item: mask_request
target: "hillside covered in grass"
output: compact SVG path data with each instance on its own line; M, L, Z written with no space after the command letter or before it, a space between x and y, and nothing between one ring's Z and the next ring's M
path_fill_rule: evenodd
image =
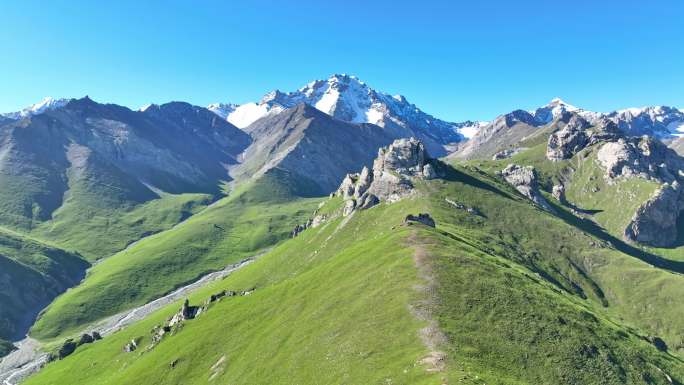
M294 226L306 220L321 199L299 198L293 194L306 186L289 185L284 176L275 171L256 181L248 183L173 229L146 238L125 250L110 257L91 269L82 284L60 297L45 310L32 329L31 335L38 338L52 338L77 329L102 318L150 301L211 271L218 270L259 253L281 240L289 236Z
M13 341L22 338L34 320L39 311L59 294L77 283L85 275L85 269L90 265L80 255L43 243L31 238L0 228L0 310L0 356L4 355L12 348L8 341Z
M190 295L189 304L207 307L195 319L188 319L158 340L155 327L166 325L182 304L175 303L137 323L98 342L80 347L73 355L52 363L25 383L30 384L206 383L267 384L277 383L516 384L680 384L683 377L681 304L676 300L684 294L683 276L665 268L657 268L609 233L587 225L561 204L552 203L553 212L545 211L519 193L500 176L479 167L433 163L440 177L409 177L411 186L399 201L348 210L350 195L340 191L315 212L325 218L228 277ZM209 302L210 295L226 290L251 293ZM381 192L388 179L377 173L368 191ZM315 198L308 207L310 217L321 200ZM133 340L138 348L131 353L122 349ZM415 220L425 212L435 222Z

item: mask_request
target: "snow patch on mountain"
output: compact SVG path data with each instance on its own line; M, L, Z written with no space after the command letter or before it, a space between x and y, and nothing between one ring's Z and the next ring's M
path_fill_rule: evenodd
M46 97L39 102L25 108L20 111L12 112L8 113L0 114L0 116L11 119L16 120L35 115L51 110L62 107L69 103L73 99L64 98L60 99L56 99L51 97Z
M207 108L218 115L225 119L232 124L239 128L245 128L257 120L271 113L276 113L282 111L283 109L277 106L275 108L266 104L252 102L240 105L229 103L218 103L210 104Z
M457 124L457 132L467 139L470 139L476 135L483 127L487 126L490 122L481 121L471 122L470 121L461 124Z

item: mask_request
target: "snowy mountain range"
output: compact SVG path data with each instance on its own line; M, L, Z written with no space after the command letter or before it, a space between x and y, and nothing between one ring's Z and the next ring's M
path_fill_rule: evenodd
M371 123L390 130L411 130L419 136L427 137L442 145L458 142L472 135L477 129L479 123L470 121L459 123L446 122L424 112L401 95L392 95L374 90L356 77L344 74L336 74L325 80L314 80L296 91L286 93L276 90L267 94L257 103L248 103L240 105L221 103L210 104L208 108L238 127L245 128L262 117L280 112L297 104L304 103L340 120L352 123Z
M539 125L546 124L566 112L575 112L591 123L595 123L601 119L609 119L616 123L619 129L629 136L652 135L660 138L677 137L684 136L684 111L676 108L664 106L650 106L638 108L628 108L607 113L595 112L582 109L569 104L556 97L548 104L530 113Z
M0 114L0 116L10 119L16 120L35 115L64 106L72 100L67 98L57 99L50 97L46 97L39 102L25 108L20 111L5 113Z
M239 128L244 129L259 119L276 114L302 103L309 105L337 119L351 123L370 123L381 127L394 136L416 136L427 142L428 146L439 152L450 144L473 138L479 132L492 130L487 128L503 117L507 120L522 121L531 126L542 126L566 112L576 113L593 123L601 119L611 119L626 135L650 135L662 138L684 137L684 112L676 108L664 106L653 106L623 109L607 113L590 111L572 105L558 98L543 106L531 111L517 110L489 122L469 121L457 123L441 120L421 110L401 95L393 95L375 90L354 76L343 74L334 74L326 80L315 80L295 91L286 93L276 90L265 95L260 101L243 104L219 103L210 104L207 108ZM72 99L57 99L48 97L17 112L0 114L0 118L17 120L67 105ZM153 105L148 105L138 110L143 111Z

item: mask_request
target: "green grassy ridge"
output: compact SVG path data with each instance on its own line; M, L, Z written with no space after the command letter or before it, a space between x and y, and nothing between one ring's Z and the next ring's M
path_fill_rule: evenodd
M105 260L92 268L83 283L56 299L44 312L32 328L31 335L40 339L48 339L74 332L89 323L124 310L150 301L211 271L218 270L267 248L287 237L295 225L307 221L321 199L297 198L293 193L307 187L285 179L283 175L273 172L256 181L239 186L230 196L223 199L174 228L146 238L129 248Z
M577 249L589 237L558 218L543 213L499 183L491 183L461 169L447 181L433 181L418 185L423 195L356 213L350 218L338 218L283 243L254 263L190 297L191 303L200 303L212 293L225 289L236 290L257 287L251 296L223 300L146 354L124 353L121 347L133 338L142 337L142 348L150 342L149 330L177 311L178 303L100 342L80 348L74 355L48 366L26 384L142 384L146 383L183 384L206 383L215 371L217 383L251 384L294 383L301 384L344 383L440 384L444 383L489 384L595 384L668 383L658 367L679 380L684 376L682 360L660 352L637 336L640 330L623 327L597 300L584 299L528 267L540 261L519 254L521 249L508 247L517 242L527 246L548 244L538 254L549 261L547 268L562 266L554 250L559 240ZM443 348L448 354L446 372L431 373L419 362L429 351L418 338L418 330L426 325L411 314L410 308L425 299L417 286L424 286L413 259L417 246L426 249L438 296L435 309L441 328L448 338ZM437 221L437 229L400 225L407 213L430 212ZM444 204L444 196L477 207L485 216L475 216ZM644 264L609 249L599 251L626 263ZM332 199L320 210L331 212L340 208L339 199ZM225 355L227 364L217 371L210 369ZM506 232L519 234L516 242ZM528 222L515 219L523 213Z
M13 231L0 228L0 338L8 339L13 338L20 338L39 310L60 293L80 280L89 264L78 255L39 241L28 236L19 234ZM6 352L7 345L3 344L2 350Z
M208 194L181 194L177 195L154 192L137 179L113 165L106 162L94 154L88 153L85 160L76 160L67 172L68 188L61 206L51 214L49 220L35 225L32 233L37 237L48 239L66 247L77 250L91 261L110 256L145 235L167 229L208 204L213 198Z
M581 231L592 237L574 241L560 238L524 245L521 249L543 251L548 255L564 253L571 268L554 265L550 271L556 270L569 277L575 265L588 279L589 286L580 285L585 293L600 293L612 316L624 323L665 339L673 352L684 355L684 344L681 339L684 332L684 320L678 314L684 311L676 299L684 295L684 286L680 269L669 255L658 250L627 244L622 239L622 225L626 225L641 199L646 200L654 184L640 179L628 179L619 181L613 185L606 185L600 167L594 160L593 148L586 149L569 160L554 163L545 160L543 143L507 160L469 162L460 169L495 184L500 184L502 189L510 188L499 178L490 176L511 163L534 166L540 178L542 187L548 189L559 180L563 180L567 190L570 203L582 208L602 209L604 224L595 219L581 219L547 195L547 200L555 207L559 219L574 227L573 232ZM534 218L537 223L543 216L517 215L521 222L507 224L517 230L511 234L512 238L520 237L519 231L525 228L527 219ZM584 188L586 181L600 185L596 194ZM640 197L633 199L619 195L628 192L627 185L638 189L628 195ZM546 225L536 230L542 234L548 233L551 228ZM488 229L485 233L498 233L502 229ZM499 210L510 210L505 204ZM670 250L671 254L682 253L677 250Z
M432 193L430 210L443 233L429 250L440 258L435 259L440 278L441 317L444 331L457 341L452 351L453 365L461 371L451 372L453 382L481 377L476 383L642 383L641 372L659 378L656 383L665 383L665 376L643 361L652 359L682 376L684 368L681 359L662 354L638 337L653 332L633 309L647 310L651 306L663 307L665 314L650 313L664 328L654 328L671 342L680 338L683 325L675 313L681 313L681 306L673 305L683 293L682 277L653 267L611 248L595 248L589 243L601 241L556 217L543 213L518 197L501 194L509 188L495 179L482 179L491 185L487 188L474 188L467 175L479 175L466 168L457 167L461 174ZM484 217L475 216L451 207L443 198L462 202L479 210ZM587 299L562 284L562 279L553 276L553 271L566 276L589 294ZM600 360L582 356L582 345L598 347ZM575 271L573 264L583 270L586 278L568 273ZM557 317L562 313L566 327L563 331ZM458 248L447 246L455 240L462 245ZM598 288L608 307L594 292ZM623 278L626 273L635 278L626 282ZM584 312L593 314L592 318L585 319ZM538 256L528 254L533 249ZM621 362L611 362L606 356Z
M216 383L255 384L292 383L307 384L330 383L440 384L442 373L429 373L419 361L427 352L418 335L418 329L424 325L409 312L409 305L418 299L419 293L414 287L419 283L413 259L414 250L406 242L407 236L414 232L414 227L399 226L407 211L422 212L422 202L415 200L396 205L382 205L365 212L356 213L352 219L337 218L284 243L252 264L234 273L225 279L190 296L191 304L203 301L211 293L223 289L238 290L256 286L256 291L250 296L221 300L196 320L188 321L179 333L164 340L152 351L143 355L122 353L121 346L133 337L144 336L142 345L149 343L148 331L178 309L178 303L139 323L98 343L80 348L75 354L62 361L48 365L43 372L28 380L27 384L89 383L108 384L182 383L186 384L205 383L212 374L211 368L222 356L226 355L226 366L215 378ZM178 359L178 364L171 370L168 363Z
M143 237L168 229L206 207L213 200L212 196L205 194L164 194L160 197L141 204L118 206L102 206L94 196L92 200L73 196L59 209L55 213L52 220L41 224L30 233L37 238L49 240L66 248L78 251L91 261L108 257Z
M617 180L612 184L607 183L604 176L605 172L598 163L596 153L601 144L594 145L586 148L574 155L571 159L553 162L546 159L546 141L542 141L509 159L494 161L473 161L468 163L493 174L511 163L534 166L542 188L550 193L554 184L563 183L566 188L566 199L577 208L587 213L610 234L618 239L622 239L624 231L637 208L648 199L653 192L658 188L658 183L640 178L626 178Z

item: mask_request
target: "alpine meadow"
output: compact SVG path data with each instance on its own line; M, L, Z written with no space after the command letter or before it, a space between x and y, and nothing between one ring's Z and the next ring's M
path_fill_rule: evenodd
M561 385L684 384L684 108L682 67L684 34L677 23L683 5L675 1L554 4L533 0L510 2L311 2L235 4L217 1L98 4L77 0L47 4L11 1L0 7L6 58L0 66L0 146L0 381L1 385L382 384ZM578 107L557 97L566 93ZM176 100L143 104L140 100Z

